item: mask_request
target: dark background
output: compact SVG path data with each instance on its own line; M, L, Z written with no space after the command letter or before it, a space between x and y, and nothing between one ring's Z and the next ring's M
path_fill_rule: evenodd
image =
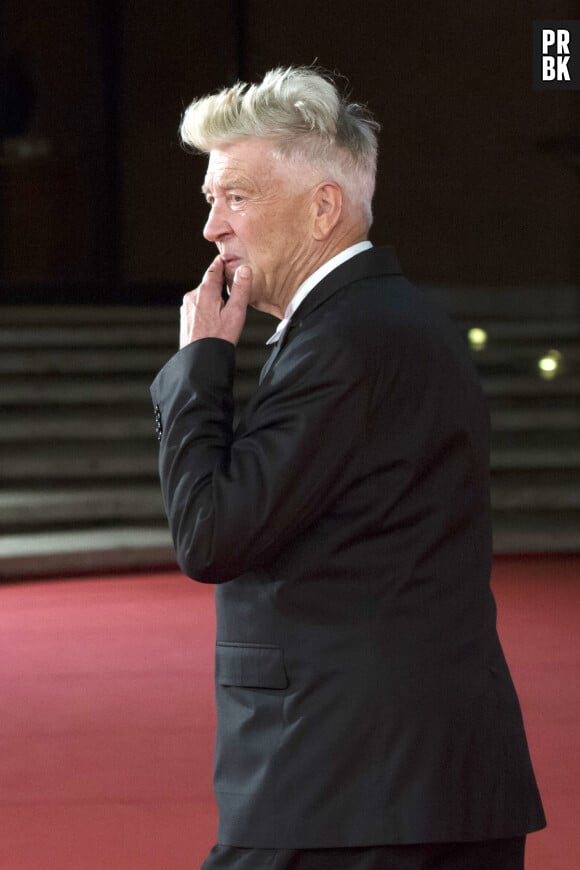
M164 3L145 0L4 0L0 8L0 120L3 145L0 163L0 242L2 303L174 302L198 279L213 250L200 236L206 208L199 193L206 160L188 155L179 146L177 130L182 111L193 98L242 78L256 79L275 65L319 63L348 77L353 97L368 104L382 125L380 167L372 241L396 244L406 274L421 284L456 286L578 286L580 275L580 117L578 92L535 92L532 79L533 20L573 18L578 6L572 2L469 0L462 2L361 2L297 0L275 3L270 0L174 0Z

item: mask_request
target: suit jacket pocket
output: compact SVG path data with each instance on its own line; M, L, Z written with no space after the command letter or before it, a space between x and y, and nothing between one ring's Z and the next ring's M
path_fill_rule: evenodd
M289 684L284 662L283 651L280 647L274 645L222 642L218 641L216 647L216 681L218 685L268 689L286 689Z

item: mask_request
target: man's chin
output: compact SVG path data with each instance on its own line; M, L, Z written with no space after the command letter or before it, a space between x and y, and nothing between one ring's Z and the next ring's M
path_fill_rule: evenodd
M245 262L244 260L236 258L228 262L225 262L224 267L224 273L227 284L230 289L233 282L235 274L237 268Z

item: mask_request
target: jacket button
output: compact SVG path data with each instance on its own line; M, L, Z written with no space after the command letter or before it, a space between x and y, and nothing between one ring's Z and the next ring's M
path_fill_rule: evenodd
M155 405L154 413L156 426L155 427L155 432L157 440L161 440L163 429L161 415L161 411L159 405Z

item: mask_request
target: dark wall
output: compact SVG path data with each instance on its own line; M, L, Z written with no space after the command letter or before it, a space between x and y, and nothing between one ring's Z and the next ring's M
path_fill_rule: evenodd
M5 296L14 299L35 284L37 296L72 285L79 301L110 298L125 301L140 297L161 302L166 288L194 283L212 253L200 234L206 209L198 192L206 163L181 151L176 133L181 113L191 99L241 77L257 78L274 65L317 62L348 77L354 98L367 102L382 124L380 168L372 238L396 243L406 272L420 282L452 284L571 284L579 281L579 93L533 92L531 81L532 20L574 17L570 2L467 0L461 4L380 2L353 3L342 0L300 0L276 5L266 0L178 0L165 4L137 0L120 2L12 0L4 5L0 51L3 66L19 50L36 90L36 108L26 136L33 143L48 143L48 152L24 159L5 153L0 168L4 207L0 221Z
M293 62L310 62L314 56L324 65L347 74L355 94L367 100L383 125L374 235L377 240L394 239L407 272L420 281L454 283L537 282L571 280L571 226L578 227L578 178L563 161L549 159L537 149L541 137L569 134L578 123L579 94L535 93L531 86L531 21L536 17L567 17L569 4L473 0L460 3L337 3L332 0L296 0L291 4L280 4L274 23L269 16L266 0L249 0L248 54L253 74L291 58ZM304 26L315 11L315 27Z
M95 5L89 0L63 0L57 4L35 0L13 0L2 4L0 24L0 88L3 126L14 128L3 132L0 165L0 263L4 280L18 282L86 280L100 278L96 248L99 234L98 219L103 210L100 197L105 171L100 144L103 129L102 78L98 24ZM23 113L16 110L17 105L25 107Z
M126 3L123 32L123 105L122 148L124 259L127 281L135 283L170 282L191 282L211 255L212 247L201 238L200 229L204 222L206 207L200 193L205 161L185 153L179 145L178 128L182 112L193 98L235 81L238 76L238 46L235 22L231 13L234 6L229 0L212 0L211 4L178 0L169 4Z

